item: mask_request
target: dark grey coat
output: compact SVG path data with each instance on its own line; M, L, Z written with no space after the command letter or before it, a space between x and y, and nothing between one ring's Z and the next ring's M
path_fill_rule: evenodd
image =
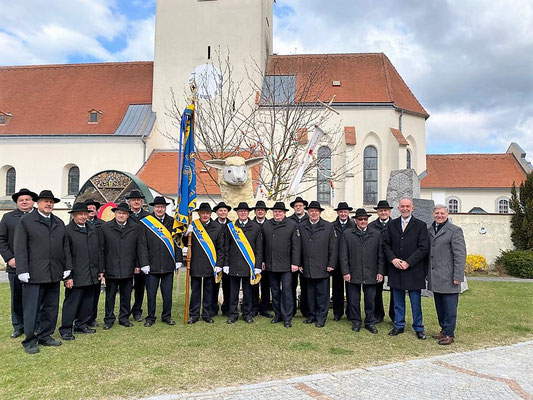
M384 228L380 221L378 217L377 219L373 221L368 224L368 228L371 229L375 230L381 233L387 229L387 228L390 224L392 220L390 217L389 220L385 226Z
M381 250L382 240L381 233L375 230L367 228L366 234L363 234L359 228L355 227L344 232L340 240L339 262L342 275L350 274L350 282L358 284L377 284L377 274L385 274L385 262L383 254Z
M106 278L123 279L133 277L134 271L138 264L140 245L140 228L139 224L133 222L128 218L126 225L123 229L118 225L114 219L103 224L99 231L103 256L102 264L104 273Z
M264 254L263 259L265 263L265 270L275 272L291 272L291 265L300 265L301 247L301 235L298 229L298 225L293 219L285 218L277 224L273 219L267 221L263 224Z
M20 223L16 226L14 245L16 264L16 274L29 273L30 277L29 284L36 284L60 282L63 278L63 272L72 269L72 264L68 247L65 226L61 219L51 213L51 225L50 227L44 222L44 218L36 211L22 217Z
M181 249L173 242L175 257L172 257L166 246L160 238L150 230L147 226L140 222L140 228L139 232L140 238L139 261L139 267L150 266L150 274L162 274L172 272L174 272L176 262L182 262L183 258ZM165 213L163 220L163 224L171 233L173 227L174 219Z
M405 230L402 233L401 224L401 217L396 218L390 222L388 227L383 236L383 249L385 254L387 265L388 285L392 288L410 290L424 289L426 287L425 280L425 258L429 250L429 243L426 223L412 216ZM392 263L393 258L397 258L407 261L409 266L406 270L401 270L395 267Z
M348 219L345 226L343 231L342 225L340 222L339 218L337 217L332 223L335 229L337 236L338 251L340 252L341 240L342 235L345 231L349 231L354 228L357 226L352 218L348 218ZM336 274L340 274L341 272L339 266L340 268L340 257L338 257L337 260L337 267L334 272Z
M194 277L213 277L213 269L205 252L194 234L192 234L191 258L190 269L190 275ZM207 233L211 239L215 248L217 260L215 265L218 267L223 267L225 260L225 237L227 226L211 220L205 227Z
M225 247L226 261L225 266L229 266L229 275L234 276L243 277L250 276L250 268L243 256L231 234L228 227L226 225ZM250 245L255 256L255 268L260 269L262 268L263 245L263 240L260 226L255 222L249 219L246 225L242 229ZM238 220L235 222L236 226L240 226Z
M466 246L462 229L448 221L440 229L436 235L433 226L428 227L428 232L430 244L430 249L427 269L428 289L437 293L460 293L461 285L453 285L454 280L461 282L464 280L464 274L466 259Z
M299 225L299 229L301 234L302 249L301 256L301 264L303 268L303 276L306 278L319 279L328 278L331 274L327 271L327 267L336 268L338 255L337 235L332 223L326 221L320 218L314 230L311 229L311 224L309 220Z
M132 222L139 223L140 220L145 217L151 214L142 208L137 216L135 213L131 212L129 217L128 220Z
M7 263L14 258L14 248L15 230L22 217L25 213L17 209L14 210L3 215L2 219L0 221L0 254L6 263L6 272L11 273L16 273L16 268L10 267ZM33 210L29 212L35 211Z
M307 222L309 218L307 213L306 212L302 218L303 219L299 219L296 215L294 212L292 215L287 218L294 220L297 224L301 224Z
M98 273L101 272L100 257L100 243L98 234L92 226L86 223L87 232L83 233L78 225L71 221L66 227L66 233L69 253L72 260L72 270L69 278L73 278L73 287L80 287L93 285L98 283Z

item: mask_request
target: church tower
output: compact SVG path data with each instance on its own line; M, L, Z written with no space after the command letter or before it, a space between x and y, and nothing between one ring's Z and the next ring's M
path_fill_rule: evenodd
M169 140L164 134L177 136L178 130L175 120L167 116L172 104L172 89L179 108L185 106L184 97L189 91L189 78L194 69L199 65L212 63L217 66L218 52L222 53L220 58L225 59L229 51L230 62L233 68L233 81L246 79L246 68L254 70L256 63L263 73L268 59L272 52L273 0L157 0L156 18L152 108L157 117L155 128L148 139L148 156L152 150L172 148Z

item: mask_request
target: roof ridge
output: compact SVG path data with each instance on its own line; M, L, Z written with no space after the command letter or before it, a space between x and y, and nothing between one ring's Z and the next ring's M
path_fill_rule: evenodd
M441 157L456 156L504 156L513 155L510 153L444 153L440 154L426 154L426 157L432 157L437 156Z
M360 57L365 56L379 56L383 54L382 52L370 53L361 52L359 53L322 53L300 54L273 54L268 57L306 57L304 58L320 57L333 56L331 57L350 56L356 56Z
M37 69L60 68L76 68L99 67L120 67L138 65L153 65L154 61L129 61L125 62L110 62L88 63L78 63L56 64L49 64L27 65L0 66L0 70L11 70Z

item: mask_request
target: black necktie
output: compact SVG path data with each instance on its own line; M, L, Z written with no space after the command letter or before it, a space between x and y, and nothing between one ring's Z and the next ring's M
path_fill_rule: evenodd
M81 226L83 227L80 227L80 232L83 233L87 233L87 228L85 226Z

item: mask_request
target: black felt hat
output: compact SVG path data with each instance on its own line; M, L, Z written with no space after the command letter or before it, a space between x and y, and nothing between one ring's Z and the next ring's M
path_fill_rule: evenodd
M117 210L124 211L125 211L131 214L132 211L130 209L127 203L123 202L121 203L119 203L116 207L111 210L112 212L116 212Z
M71 214L78 212L89 212L88 207L87 209L87 204L83 202L76 202L68 213Z
M308 206L306 206L305 210L314 209L319 209L320 211L324 211L324 207L323 209L318 201L311 201Z
M197 211L206 211L213 212L213 211L210 204L206 202L202 202L198 208L193 211L199 212Z
M387 200L380 200L377 205L377 206L373 208L377 210L380 209L390 209L394 208L390 206Z
M369 218L370 216L365 209L361 208L360 208L356 210L355 214L352 218L356 219L363 216Z
M290 207L293 208L296 203L303 203L306 208L308 204L308 202L307 201L302 198L303 197L298 196L295 200L290 203Z
M87 199L85 202L85 204L86 206L93 205L98 209L101 207L101 203L92 199Z
M353 208L349 206L346 202L339 202L337 208L333 210L336 211L345 210L352 211L353 209Z
M40 200L41 199L51 199L56 203L60 202L61 200L55 197L52 192L51 190L42 190L38 196L37 195L36 201Z
M252 208L250 208L247 203L248 202L240 202L237 207L234 208L235 211L242 210L246 210L250 211L254 209Z
M219 202L213 209L214 212L221 208L225 208L229 211L227 212L231 211L232 208L224 202L222 201L223 202Z
M136 190L132 190L126 197L126 199L139 198L140 198L144 199L145 197L142 193L141 191L134 189Z
M161 205L168 205L171 203L166 202L165 198L162 196L156 196L153 202L149 203L150 206Z
M268 208L263 200L258 200L253 208L254 210L257 209L263 209L268 210Z
M16 203L19 197L23 195L26 195L31 196L33 201L36 201L38 196L37 195L37 194L33 192L26 188L22 188L11 196L14 202Z
M285 211L289 211L285 206L284 202L276 202L272 208L270 209L273 210L278 210Z

